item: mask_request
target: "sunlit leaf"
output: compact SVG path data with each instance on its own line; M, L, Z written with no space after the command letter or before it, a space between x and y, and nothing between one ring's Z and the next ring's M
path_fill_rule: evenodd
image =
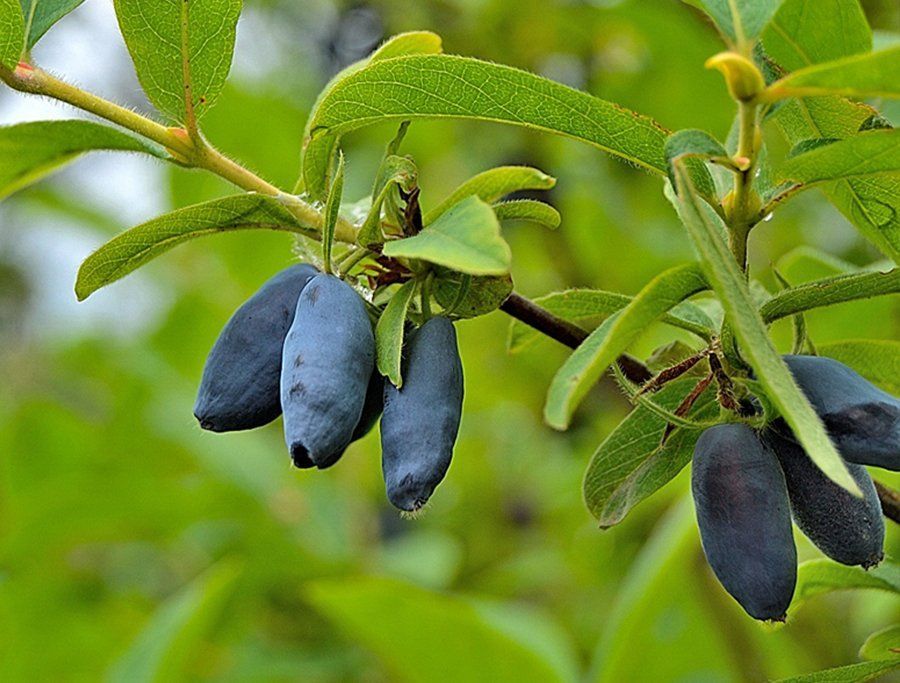
M420 259L473 275L500 275L509 271L511 256L510 248L500 235L500 228L496 216L490 206L476 197L472 196L460 202L417 235L403 239L387 242L382 252L387 256Z
M779 7L783 0L699 0L691 3L701 7L708 13L723 36L733 45L745 45L758 37Z
M630 163L657 173L665 173L663 147L667 132L650 119L598 98L515 68L464 57L445 55L403 57L376 62L345 77L324 95L309 126L311 140L321 135L342 135L374 123L422 118L455 118L502 122L566 136L591 144ZM485 83L490 83L488 95L485 89Z
M50 121L32 122L0 127L0 199L41 179L86 152L100 150L140 152L160 158L168 158L162 147L111 127L84 120L54 120Z
M846 566L827 559L816 559L803 562L798 569L798 580L792 610L799 608L803 603L816 596L841 590L858 589L871 589L900 594L900 567L890 560L885 560L878 566L869 570L865 570L857 566Z
M426 225L430 224L453 206L469 196L476 196L490 204L512 193L525 190L549 190L555 186L557 180L537 169L525 166L505 166L490 169L470 178L455 190L436 207L424 215L423 220Z
M900 45L894 47L866 54L852 56L799 69L770 85L760 97L762 101L772 102L788 97L804 97L820 95L838 95L858 98L873 97L900 98L900 80L896 77L900 69Z
M403 56L421 54L436 54L442 52L442 41L438 35L427 31L414 31L393 36L384 43L370 56L345 68L331 79L319 94L307 120L304 132L301 168L301 178L295 190L304 189L311 199L318 200L323 199L329 182L332 162L338 139L338 135L328 134L311 135L311 127L326 96L345 79L361 69L371 62Z
M338 581L319 581L308 587L307 594L312 604L351 638L359 642L379 658L392 673L395 680L415 682L486 680L511 683L569 681L568 670L558 670L556 662L510 631L506 622L498 625L475 605L452 595L428 591L414 585L394 580L374 578L345 578Z
M317 234L315 227L297 224L297 219L273 197L249 193L227 197L188 207L161 216L121 233L102 246L85 260L80 267L75 290L80 301L99 289L123 277L153 259L178 245L201 236L237 230L262 229L285 231L312 236Z
M679 161L676 165L676 179L678 183L677 207L682 221L701 260L702 266L710 285L714 288L741 345L741 350L755 371L769 398L790 426L807 453L825 474L848 490L858 493L857 487L827 434L823 424L793 379L790 372L769 337L764 323L757 310L745 278L721 236L722 228L720 219L703 203L694 190L688 170Z
M399 389L402 385L401 365L404 331L407 311L416 289L416 281L409 281L403 285L396 291L378 320L375 331L376 351L377 370Z
M555 208L546 203L534 200L523 199L503 202L492 205L498 220L514 220L531 222L552 230L558 228L561 222L561 216Z
M608 367L654 322L679 303L693 295L708 288L705 278L696 264L689 264L667 270L655 278L622 310L602 323L571 355L556 374L549 389L544 411L544 417L548 424L557 429L567 428L576 407Z
M0 0L0 64L14 69L21 56L25 40L25 24L21 6L18 0Z
M215 102L221 92L231 66L237 22L242 9L242 0L194 0L187 2L176 0L114 0L120 28L132 58L141 84L151 102L162 112L179 124L188 124L193 119L199 119Z
M57 22L84 2L84 0L20 0L28 29L27 48L32 48L43 35Z

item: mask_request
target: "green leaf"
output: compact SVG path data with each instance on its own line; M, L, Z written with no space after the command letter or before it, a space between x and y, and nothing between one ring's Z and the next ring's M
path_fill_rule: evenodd
M811 64L831 61L854 54L869 52L872 48L872 34L860 3L856 0L785 0L763 34L762 39L767 55L784 68L792 70Z
M408 308L416 290L416 281L409 281L401 286L394 294L386 306L377 323L375 331L376 351L376 359L378 371L387 378L398 388L402 386L401 363L405 324Z
M186 665L190 657L195 655L204 640L216 624L234 590L241 569L235 562L222 561L165 602L157 611L124 656L112 667L108 679L114 683L144 683L183 680L187 677Z
M701 259L701 264L710 284L716 292L741 346L741 350L753 368L768 397L788 423L809 456L827 476L848 490L859 495L859 490L827 434L823 424L794 380L790 372L768 336L765 325L756 308L745 278L721 236L722 226L720 219L698 197L692 185L689 172L679 161L676 165L676 179L678 183L677 208L692 242Z
M651 119L587 94L524 71L475 59L448 55L426 55L390 59L371 64L345 77L324 95L308 126L311 139L319 135L341 135L375 123L420 118L454 118L501 122L558 134L589 143L632 164L660 174L666 172L663 147L667 132ZM489 94L484 90L486 82L490 84Z
M857 98L873 97L900 98L900 80L896 77L900 69L900 45L894 47L866 54L852 56L799 69L770 85L760 97L760 101L771 102L790 97L804 97L820 95L838 95Z
M23 46L25 42L25 24L21 5L18 0L0 0L0 64L11 69L15 68L22 54Z
M28 31L26 47L29 51L51 27L66 15L82 4L84 0L20 0L22 11L26 19L26 24Z
M194 0L187 2L176 0L113 0L120 28L134 63L141 85L152 103L162 112L179 124L190 124L192 120L198 120L213 105L220 94L231 66L237 22L242 8L242 0Z
M309 586L307 594L314 607L353 639L358 641L379 658L391 673L390 679L413 682L485 680L510 683L568 681L568 666L561 670L555 661L512 629L507 622L496 623L487 612L471 602L449 594L427 591L411 584L383 578L344 578L340 580L315 582Z
M851 273L809 282L778 293L761 307L760 314L767 324L791 315L816 308L900 292L900 269L895 268L885 273L875 272Z
M881 661L892 659L900 658L900 624L895 624L870 635L861 647L859 655L862 659Z
M511 257L510 248L501 236L499 224L491 207L477 197L472 196L460 202L415 236L388 242L384 245L383 253L387 256L420 259L464 273L476 275L500 275L509 272Z
M499 221L514 220L531 222L552 230L557 229L561 222L561 217L558 211L549 204L534 200L522 199L497 203L492 206Z
M549 190L555 186L557 180L537 169L525 166L506 166L493 168L476 175L462 184L436 207L424 215L423 220L425 225L432 223L444 213L464 199L471 196L477 196L485 202L491 204L511 193L526 190Z
M840 590L855 589L873 589L900 594L900 567L888 558L878 566L869 570L865 570L857 566L846 566L827 559L814 559L802 563L798 570L798 579L792 609L796 609L803 603L816 596Z
M273 197L248 193L218 199L174 211L130 229L116 236L88 257L81 265L75 289L78 299L83 300L99 289L125 276L151 260L180 244L204 235L248 229L265 229L292 232L310 236L318 235L315 227L299 225L297 219Z
M37 181L86 152L98 150L107 150L141 152L164 159L169 157L162 147L111 127L88 121L76 120L55 120L0 126L0 198L5 197Z
M820 355L836 359L852 368L865 378L893 395L900 395L900 342L892 340L845 340L838 342L818 345L818 351Z
M718 202L716 187L707 165L707 159L714 157L728 157L729 155L721 143L705 131L694 129L684 129L673 134L666 140L665 151L667 162L667 172L670 182L674 183L674 172L673 161L678 158L685 158L699 192L708 202L714 205Z
M606 318L624 308L634 300L632 296L600 290L586 289L573 289L553 293L536 298L534 302L557 316L579 325L592 329ZM684 329L705 339L711 338L715 334L716 325L703 310L691 302L682 302L675 306L661 318L661 322ZM513 320L510 325L507 349L511 352L518 352L527 348L544 337L541 333L519 321Z
M631 509L673 479L690 461L700 431L682 428L675 430L663 446L661 441L666 428L666 421L646 407L638 405L607 437L592 456L584 477L583 492L587 507L603 528L611 527L622 521ZM678 380L667 385L654 396L654 401L668 410L674 410L698 381L694 380ZM714 389L707 389L696 402L690 417L697 419L712 419L718 415L718 406Z
M332 251L334 240L334 235L339 216L344 183L344 156L340 153L337 172L330 188L325 207L323 217L322 241L323 257L326 272L332 273Z
M879 678L885 674L900 668L900 660L889 660L859 663L821 671L794 677L783 679L775 683L861 683Z
M389 194L396 186L408 193L418 184L418 169L413 161L405 157L389 154L383 160L377 175L372 197L372 206L357 236L357 240L360 246L369 247L382 244L384 239L381 226L382 214L382 208Z
M872 35L859 2L842 0L786 0L763 38L768 53L784 68L791 70L870 51L872 46ZM870 240L887 255L896 260L900 255L900 179L893 176L875 176L864 179L842 180L822 187L833 204ZM775 119L790 144L795 145L804 140L819 138L843 139L857 134L861 126L877 112L870 107L838 97L830 96L787 101L778 111Z
M334 152L337 146L338 136L330 134L318 134L313 136L311 127L326 96L345 79L363 68L370 62L417 54L436 54L442 51L441 37L426 30L399 34L390 38L369 57L347 67L332 78L320 93L310 113L304 132L301 168L301 178L295 191L304 190L312 200L320 200L324 197L328 185Z
M435 299L444 310L444 314L456 318L472 318L487 314L495 310L507 299L513 288L513 284L509 275L476 277L438 268L432 292Z
M891 173L900 173L900 130L877 130L821 146L814 149L790 158L777 169L777 173L782 180L788 180L808 186L824 182L850 178L865 178L876 174Z
M567 428L576 407L609 366L654 322L677 304L695 294L708 288L706 280L697 264L688 264L665 271L651 281L622 311L607 319L574 351L556 374L549 389L544 411L545 421L557 430Z
M716 26L729 44L738 46L750 44L760 35L781 4L782 0L701 0L691 3L704 9L713 20Z

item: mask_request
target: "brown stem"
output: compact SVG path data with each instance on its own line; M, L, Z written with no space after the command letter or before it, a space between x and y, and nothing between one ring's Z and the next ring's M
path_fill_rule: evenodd
M874 484L880 500L884 516L896 523L900 524L900 492L897 491L875 480Z
M573 349L578 347L588 336L588 332L576 325L556 316L532 301L513 291L499 307L502 311L551 338ZM616 362L628 380L635 384L641 385L652 377L650 370L638 360L628 355L621 355Z

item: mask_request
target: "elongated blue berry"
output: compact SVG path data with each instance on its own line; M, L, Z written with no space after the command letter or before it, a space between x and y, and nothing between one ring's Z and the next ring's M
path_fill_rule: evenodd
M381 423L382 465L388 498L398 509L415 512L425 504L444 477L449 466L460 423L463 397L463 374L454 326L446 317L435 317L425 323L408 338L402 371L403 383L400 390L387 381L384 390L384 410Z
M789 355L784 358L797 383L823 421L838 450L847 462L880 467L896 471L900 469L900 400L875 386L846 365L831 358L799 355Z
M350 286L332 275L320 274L314 277L304 289L298 301L295 318L284 342L281 382L281 402L284 414L285 439L294 463L297 467L328 467L338 460L352 439L363 412L367 392L374 366L374 338L371 324L363 300Z
M880 502L872 480L865 468L859 464L847 463L848 470L864 494L864 498L858 498L831 480L818 468L794 439L786 425L780 419L764 432L764 438L778 458L784 472L794 518L799 528L824 554L838 562L849 565L860 565L867 568L877 564L882 560L885 529Z
M220 432L255 428L271 422L281 413L279 394L283 343L294 318L298 298L305 285L318 271L311 265L297 264L282 271L269 280L233 314L217 339L206 361L193 413L203 429Z
M793 595L796 582L797 559L785 480L776 457L760 440L756 432L744 424L721 424L705 430L696 444L692 468L692 489L703 548L709 563L722 585L752 617L762 620L783 620Z

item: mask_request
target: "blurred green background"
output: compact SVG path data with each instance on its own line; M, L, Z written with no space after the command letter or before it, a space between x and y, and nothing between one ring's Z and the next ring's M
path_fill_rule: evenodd
M778 630L757 626L720 588L703 560L683 475L610 531L598 531L581 500L581 476L593 450L629 408L608 380L596 387L567 434L554 433L540 422L544 391L566 352L549 341L516 357L505 354L508 319L500 312L458 326L466 375L465 413L452 467L424 516L402 520L383 495L377 431L350 448L338 467L322 472L291 470L278 422L258 431L226 435L202 434L190 412L206 353L231 312L271 274L291 263L293 242L282 234L248 233L196 240L79 305L71 289L79 260L114 233L166 210L232 192L222 181L132 157L101 155L85 160L0 206L0 615L0 677L4 680L138 680L209 679L229 681L553 680L552 671L607 681L760 681L853 662L866 635L900 619L897 601L886 593L841 593L813 600ZM719 75L703 69L704 59L722 48L713 30L692 8L675 0L419 0L415 2L333 3L325 0L246 0L230 84L205 124L211 141L270 180L289 187L297 174L302 126L319 87L339 68L363 56L384 37L403 30L430 29L444 36L446 50L527 68L653 116L670 129L699 126L724 139L733 111ZM549 198L565 219L557 234L526 225L508 227L517 290L530 296L581 285L633 293L660 270L692 255L658 181L571 142L484 124L414 124L403 148L420 164L424 203L433 205L460 181L495 164L533 164L560 179ZM88 0L36 48L35 61L86 87L147 112L107 1ZM800 245L816 247L858 266L879 258L820 196L811 192L756 229L751 243L755 273L771 286L771 265ZM900 314L896 300L844 305L809 315L811 337L819 344L847 338L898 338ZM365 195L392 129L381 127L346 139L348 200ZM0 92L1 123L73 115L61 107ZM900 31L900 4L885 0L864 3L876 30ZM828 274L830 267L800 255L781 268L795 282ZM646 353L673 338L671 330L654 330L635 352ZM900 536L890 527L887 552L897 555ZM802 559L818 556L797 533ZM776 330L782 344L790 340L787 323Z

